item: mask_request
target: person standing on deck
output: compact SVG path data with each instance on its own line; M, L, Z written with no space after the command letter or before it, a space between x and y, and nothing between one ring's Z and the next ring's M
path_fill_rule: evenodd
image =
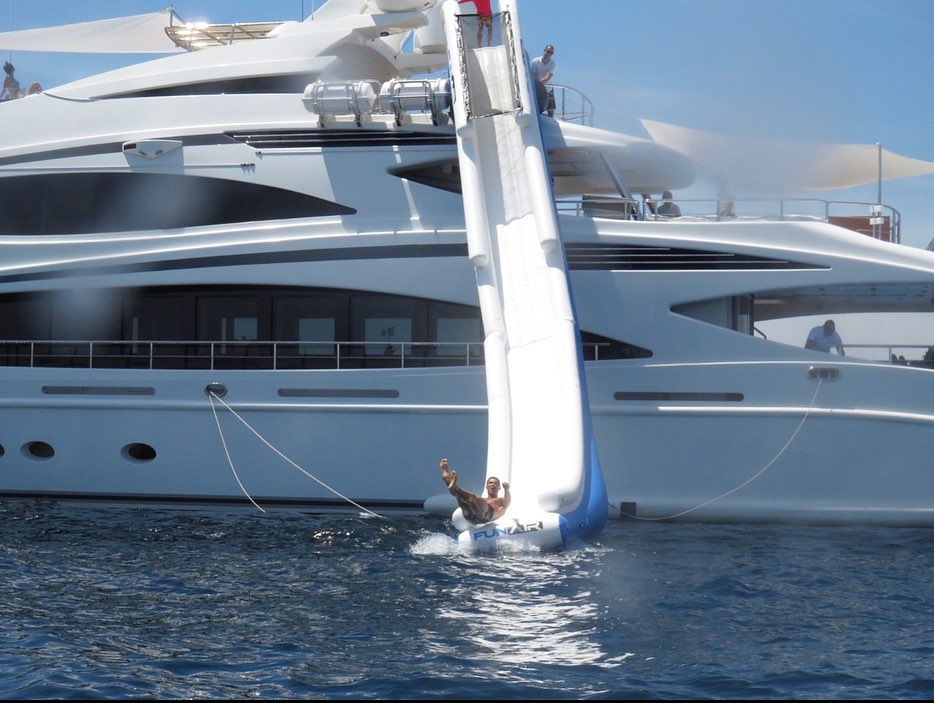
M805 349L815 350L828 353L835 347L839 355L845 355L840 335L835 331L835 322L832 320L827 320L821 325L816 326L810 330L805 345Z
M6 77L4 80L2 91L0 91L0 100L9 100L23 97L23 92L19 82L15 77L15 68L11 62L6 61L3 67Z
M487 29L487 44L488 48L492 44L493 23L492 0L458 0L459 4L470 2L475 6L477 13L477 21L478 25L477 42L478 47L482 46L482 38L484 27Z
M660 216L671 218L676 218L681 216L681 211L678 205L673 202L673 196L671 192L667 190L663 192L663 204L658 208L657 213Z
M553 59L555 48L549 43L544 49L541 57L534 58L529 66L535 83L537 100L540 113L547 112L549 117L553 117L556 107L553 89L549 89L547 85L555 75L556 63Z

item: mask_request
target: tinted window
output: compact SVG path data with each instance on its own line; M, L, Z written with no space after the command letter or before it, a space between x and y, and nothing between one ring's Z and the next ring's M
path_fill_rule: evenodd
M69 234L177 228L264 220L353 214L356 210L323 199L283 189L231 180L170 174L136 173L60 173L0 178L0 234Z

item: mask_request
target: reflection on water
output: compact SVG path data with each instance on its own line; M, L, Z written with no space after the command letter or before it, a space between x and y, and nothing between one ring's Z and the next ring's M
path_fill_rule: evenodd
M460 567L471 572L470 580L462 580L450 590L436 616L459 623L465 640L475 647L477 658L494 658L502 664L526 664L615 666L631 655L609 658L596 637L602 615L590 587L599 570L599 548L584 548L555 553L530 552L459 557Z

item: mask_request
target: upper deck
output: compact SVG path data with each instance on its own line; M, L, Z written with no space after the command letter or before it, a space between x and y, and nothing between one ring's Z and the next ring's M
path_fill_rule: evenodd
M878 240L900 243L901 213L889 205L861 201L835 200L816 198L732 198L728 201L712 198L680 198L674 201L679 211L679 215L668 215L658 212L663 201L648 195L637 198L630 195L622 194L616 197L585 195L579 198L559 199L556 204L559 212L589 217L669 223L692 222L770 222L799 221L824 222L840 226Z

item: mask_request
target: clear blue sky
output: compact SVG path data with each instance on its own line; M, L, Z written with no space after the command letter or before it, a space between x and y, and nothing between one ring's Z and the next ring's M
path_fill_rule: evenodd
M519 0L522 29L529 52L534 55L547 41L556 45L557 82L577 87L595 101L597 126L647 137L639 120L643 118L697 129L808 142L882 144L886 150L934 162L934 90L930 87L934 69L934 0ZM0 30L20 29L157 11L171 4L154 0L96 0L67 3L57 0L0 0ZM185 20L217 22L299 19L323 4L322 0L176 0L173 7ZM883 201L900 211L903 219L902 243L925 248L934 236L934 175L884 183ZM119 64L126 59L21 53L14 55L18 78L27 85L37 79L47 88ZM829 199L874 201L877 187L873 185L825 194Z

